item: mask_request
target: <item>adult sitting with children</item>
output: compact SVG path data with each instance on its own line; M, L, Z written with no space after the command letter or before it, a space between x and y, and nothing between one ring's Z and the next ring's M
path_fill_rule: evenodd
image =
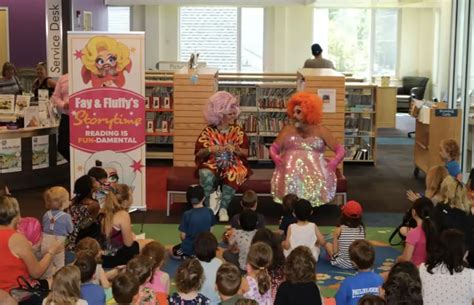
M247 161L248 148L249 146L248 139L243 128L234 122L240 113L240 108L236 101L236 98L227 92L219 91L211 96L203 113L208 125L200 134L197 139L195 146L195 160L199 176L200 185L204 188L206 199L205 206L209 206L209 200L210 196L216 189L217 184L221 186L219 221L229 221L229 216L227 211L231 201L239 186L243 184L251 173Z
M58 240L51 243L40 260L37 259L33 251L31 244L23 234L17 232L16 228L20 220L20 211L18 201L13 197L9 195L2 195L0 198L0 251L2 258L0 261L0 289L8 292L13 288L19 287L17 279L21 277L33 284L36 282L46 289L50 286L47 280L34 281L34 279L39 279L51 264L54 256L64 250L64 241Z

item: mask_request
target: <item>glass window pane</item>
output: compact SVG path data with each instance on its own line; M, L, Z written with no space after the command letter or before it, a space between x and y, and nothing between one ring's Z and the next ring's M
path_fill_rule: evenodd
M240 71L263 71L263 35L264 13L263 8L242 8L241 13L241 64Z
M328 9L329 19L328 52L338 71L346 72L350 72L357 76L367 76L369 67L370 27L370 11L367 9Z
M220 70L237 71L237 7L180 7L180 36L179 40L180 44L180 61L187 61L192 53L200 53L199 61L206 62L208 66L220 68Z
M130 32L130 7L118 7L110 6L106 9L108 9L108 32Z
M396 73L397 47L398 12L398 9L377 9L375 12L375 46L373 73L375 75L385 75L394 76Z

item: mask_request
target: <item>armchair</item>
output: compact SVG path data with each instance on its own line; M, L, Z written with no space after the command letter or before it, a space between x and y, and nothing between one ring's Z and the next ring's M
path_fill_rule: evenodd
M421 100L423 99L425 91L429 78L423 77L418 77L406 76L402 78L402 87L397 88L397 112L408 112L410 107L411 99L413 98Z

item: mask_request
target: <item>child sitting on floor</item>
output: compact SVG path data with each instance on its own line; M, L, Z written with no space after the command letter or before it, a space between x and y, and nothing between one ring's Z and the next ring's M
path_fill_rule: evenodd
M121 273L113 280L112 285L112 293L114 301L112 304L114 305L129 304L133 304L136 297L137 297L140 285L136 276L129 272L126 271Z
M80 269L81 275L81 298L87 301L89 305L104 305L106 300L105 292L103 288L99 285L94 283L92 280L95 273L97 264L94 257L83 251L76 258L74 265Z
M129 261L127 264L126 270L136 276L139 282L139 288L138 295L134 301L134 305L143 305L148 304L152 305L157 304L155 292L151 289L145 286L150 281L152 274L152 270L154 262L151 258L143 255L138 255Z
M216 281L216 275L218 268L222 265L222 261L218 258L216 258L216 252L218 247L218 243L216 237L210 232L203 232L197 236L194 247L196 256L203 268L204 272L204 281L202 286L199 292L201 293L210 299L210 305L216 305L220 304L221 300L215 289Z
M282 244L285 256L288 256L293 249L299 246L307 246L312 252L317 262L318 260L320 251L319 246L326 246L326 241L316 224L309 221L312 214L312 207L309 201L300 198L294 205L294 214L297 220L297 222L289 226L286 240Z
M349 256L349 247L355 239L356 240L365 239L365 228L362 222L362 207L357 201L348 201L341 209L341 214L339 224L334 231L333 236L333 243L326 243L326 249L331 259L331 264L334 266L345 269L353 269L354 267Z
M248 190L246 191L245 191L242 197L241 203L240 203L244 211L245 210L250 210L248 209L255 211L257 210L258 201L258 197L254 190ZM240 220L240 214L242 213L238 213L231 218L231 222L230 223L231 227L237 229L241 229ZM258 213L257 212L258 218L256 229L260 229L265 227L265 218L262 214Z
M337 305L357 305L358 301L366 294L372 294L379 295L379 290L383 283L383 278L372 270L375 259L375 251L372 245L367 240L356 240L349 246L349 256L358 271L356 275L347 277L341 284L340 287L335 296L336 302Z
M293 207L296 203L298 199L297 195L293 194L288 194L283 197L282 201L283 215L280 220L278 233L282 234L283 240L286 238L288 227L292 224L297 222L296 218L293 213L294 212Z
M218 268L216 275L216 280L215 285L221 299L222 300L221 305L234 305L239 299L243 298L239 293L242 281L242 277L240 271L237 266L229 263L224 263Z
M177 291L169 296L169 305L209 305L210 303L209 299L205 296L199 293L204 277L204 272L202 267L198 260L194 258L190 258L185 260L178 268L175 278Z
M161 270L165 260L165 249L163 245L156 241L152 241L145 246L142 250L141 254L152 259L153 263L152 276L149 282L144 285L152 290L156 293L156 297L160 304L167 302L167 298L169 293L170 287L170 277L168 273Z
M199 233L211 231L211 228L215 225L216 221L215 217L211 209L208 208L203 205L205 197L203 188L199 185L193 185L188 187L186 194L187 201L192 204L193 208L185 212L182 217L179 227L181 243L172 248L171 254L174 258L181 259L194 255L194 240Z

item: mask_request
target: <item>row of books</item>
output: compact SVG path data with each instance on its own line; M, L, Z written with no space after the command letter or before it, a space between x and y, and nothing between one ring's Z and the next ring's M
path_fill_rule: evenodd
M345 134L347 135L354 134L354 132L358 132L355 134L362 132L370 132L374 131L372 129L373 121L371 118L367 118L358 116L350 115L346 115L345 118L345 125L344 123L345 130Z
M288 123L288 119L287 118L277 117L265 116L261 116L258 121L259 126L259 132L268 132L277 133Z
M145 100L145 108L150 109L172 109L173 107L173 96L171 95L164 95L162 96L147 96Z
M228 92L235 96L237 100L237 103L242 107L256 107L256 88L254 87L243 87L227 86L223 85L219 87L219 90L223 90Z
M372 150L369 145L364 147L357 145L353 145L355 146L346 146L345 149L345 159L350 160L373 160L372 151Z
M364 105L373 109L374 105L373 96L371 95L365 95L351 94L347 94L346 97L345 101L346 109L349 108L356 107L362 105Z
M159 132L173 132L174 128L174 119L172 114L170 113L166 113L159 115L147 114L146 119L146 130L148 133Z
M149 144L173 144L173 137L171 136L146 136L146 143Z
M243 127L246 133L256 133L257 131L257 118L255 115L251 114L242 114L239 116L238 123L239 125Z

